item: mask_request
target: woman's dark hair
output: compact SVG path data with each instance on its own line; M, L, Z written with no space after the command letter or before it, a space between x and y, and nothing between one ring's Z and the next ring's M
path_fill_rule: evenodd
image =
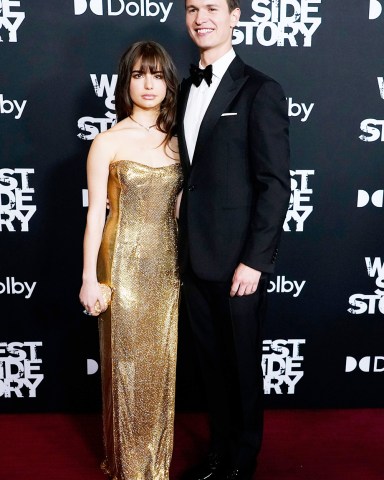
M131 98L129 90L132 73L134 66L140 61L139 70L144 73L150 71L152 74L156 72L162 72L166 86L166 95L160 106L160 111L156 123L157 128L162 132L166 134L164 145L168 144L174 133L176 110L176 100L178 84L176 69L171 58L164 48L158 43L151 41L142 41L131 45L127 51L122 55L119 65L119 69L115 92L115 102L117 121L120 121L130 116L133 110L133 102Z

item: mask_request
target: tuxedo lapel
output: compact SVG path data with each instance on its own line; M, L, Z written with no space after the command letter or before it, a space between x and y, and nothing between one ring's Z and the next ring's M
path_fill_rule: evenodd
M192 165L198 160L216 124L230 103L238 93L248 78L249 77L244 75L244 64L237 56L230 65L222 79L215 93L202 121L197 139L195 151L193 158Z

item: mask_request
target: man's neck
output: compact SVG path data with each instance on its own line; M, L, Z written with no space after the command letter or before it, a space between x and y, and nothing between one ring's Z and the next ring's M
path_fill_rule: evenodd
M213 49L201 50L200 53L200 61L202 65L204 68L208 65L212 64L218 60L222 57L232 49L232 45L230 44L231 45L226 45L223 47L219 49Z

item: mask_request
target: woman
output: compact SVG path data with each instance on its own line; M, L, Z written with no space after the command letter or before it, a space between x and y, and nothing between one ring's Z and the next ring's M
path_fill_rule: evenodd
M118 123L109 130L98 135L92 143L87 162L89 205L84 241L84 266L80 300L89 315L98 315L105 305L98 282L110 285L113 289L111 306L99 317L103 403L104 442L107 456L101 467L114 480L158 480L167 479L173 444L174 401L179 283L176 262L176 232L175 207L182 180L176 139L173 135L177 82L175 68L166 51L154 42L140 42L131 46L121 58L115 96ZM108 197L110 207L109 214L105 223L105 205Z

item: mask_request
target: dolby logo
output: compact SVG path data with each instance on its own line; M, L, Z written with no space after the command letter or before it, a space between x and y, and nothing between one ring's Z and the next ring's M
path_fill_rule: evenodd
M37 282L33 282L29 284L28 282L20 281L22 282L16 281L15 277L6 277L5 279L0 281L0 295L4 294L11 295L22 295L25 299L30 299L36 286Z
M167 6L163 1L139 0L128 1L124 0L74 0L74 9L75 15L82 15L89 9L93 14L101 16L105 15L112 16L118 16L125 13L130 16L152 17L156 17L160 15L160 22L162 23L166 21L173 6L173 2L168 2Z
M286 280L286 276L277 276L274 280L269 282L268 292L285 293L291 293L295 298L299 296L302 291L304 286L307 282L305 280L300 282L293 280Z
M348 373L355 371L357 369L365 373L377 373L384 372L384 356L368 356L361 358L363 359L358 360L350 356L346 356L346 363L345 372Z
M369 18L370 20L374 20L378 18L381 15L382 11L382 6L381 1L377 0L370 0L369 5Z
M370 204L374 206L379 208L383 207L384 203L384 190L378 190L371 194L364 190L358 190L357 201L357 207L360 208L364 207Z

